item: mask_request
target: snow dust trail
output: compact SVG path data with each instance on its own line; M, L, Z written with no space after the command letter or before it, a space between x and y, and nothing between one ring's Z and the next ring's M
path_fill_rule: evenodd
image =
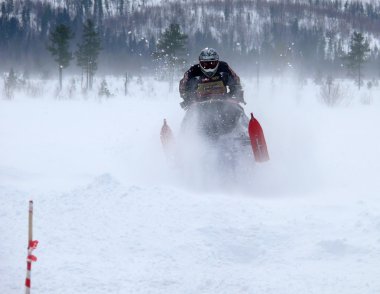
M61 293L280 293L288 294L301 293L378 293L380 289L378 264L380 259L379 225L380 219L378 171L380 167L379 149L380 141L376 126L380 125L379 105L364 106L360 104L329 109L315 100L317 89L310 86L300 90L282 84L273 89L268 81L256 95L253 85L246 80L247 112L254 111L266 133L271 160L268 164L257 165L252 181L246 181L244 188L237 191L192 189L182 183L167 165L160 146L159 133L163 118L167 118L174 132L178 132L183 113L179 108L177 94L149 96L137 86L130 90L136 94L131 98L117 97L107 101L80 100L64 101L17 99L11 102L0 101L0 231L4 240L0 246L0 293L14 294L22 292L25 270L27 204L30 197L35 201L35 236L41 241L36 253L39 259L33 270L33 290L43 294L59 288ZM158 85L148 92L165 93L166 85Z

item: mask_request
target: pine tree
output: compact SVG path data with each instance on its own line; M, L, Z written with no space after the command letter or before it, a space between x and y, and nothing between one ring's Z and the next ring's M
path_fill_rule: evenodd
M117 9L120 16L123 16L124 14L124 0L119 0L118 2Z
M14 8L15 8L13 0L7 0L6 3L6 10L8 15L12 14L14 12Z
M99 97L104 97L108 98L112 96L112 95L109 90L108 87L107 83L105 79L103 79L103 81L101 83L100 88L98 94Z
M347 66L350 71L350 73L354 75L358 85L359 91L363 82L362 79L363 74L362 73L362 67L364 63L365 63L367 59L367 55L370 51L369 44L367 40L365 40L362 34L357 32L354 32L351 38L350 45L350 49L348 53L344 58L346 61Z
M78 48L76 53L77 61L78 66L80 66L86 74L86 89L92 89L93 77L97 69L97 61L99 53L101 49L101 43L99 34L96 29L92 20L87 20L83 27L82 43L78 44Z
M157 53L158 57L168 56L174 58L176 57L179 52L184 51L185 47L185 43L188 37L186 34L181 33L179 24L170 24L170 27L163 33L158 41L157 48Z
M71 30L68 26L61 24L56 27L54 31L51 32L49 41L50 43L47 48L54 58L54 60L58 63L59 75L59 80L60 90L62 90L62 70L68 66L72 58L72 54L69 50L70 45L69 42L73 37Z
M153 54L154 58L159 60L163 62L166 70L168 71L171 84L173 79L173 73L176 67L184 63L184 59L180 57L180 53L182 53L185 49L185 43L188 37L185 33L181 33L179 24L170 24L169 28L164 31L161 35L156 47L157 51Z

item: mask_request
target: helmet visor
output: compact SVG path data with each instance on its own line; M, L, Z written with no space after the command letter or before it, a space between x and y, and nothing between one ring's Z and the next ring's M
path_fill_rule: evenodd
M207 70L211 70L215 69L218 65L219 61L214 60L212 61L200 61L200 64L203 69Z

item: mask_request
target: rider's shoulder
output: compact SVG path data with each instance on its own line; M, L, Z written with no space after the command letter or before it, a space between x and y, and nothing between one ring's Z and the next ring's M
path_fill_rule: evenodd
M224 71L229 69L229 66L227 62L223 61L219 61L219 64L218 69L222 69L220 70Z
M195 64L191 66L188 71L191 72L201 71L200 65L199 64Z
M199 64L195 64L193 65L187 70L186 75L189 77L187 78L192 78L197 76L201 76L202 74L201 68L200 68Z

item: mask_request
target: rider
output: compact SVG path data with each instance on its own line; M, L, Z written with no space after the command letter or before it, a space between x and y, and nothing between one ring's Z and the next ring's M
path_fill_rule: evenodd
M182 108L187 109L191 103L213 99L233 99L238 102L245 104L243 91L240 83L240 79L227 63L219 60L219 56L215 49L211 48L204 48L199 55L199 63L192 66L190 68L185 74L179 85L179 92L184 101L180 103Z

